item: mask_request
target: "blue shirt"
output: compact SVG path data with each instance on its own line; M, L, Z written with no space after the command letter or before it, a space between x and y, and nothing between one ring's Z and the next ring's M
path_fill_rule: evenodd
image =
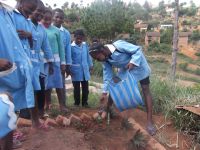
M15 28L13 24L11 13L7 12L4 8L0 8L0 42L0 58L4 58L9 60L11 62L16 64L17 68L14 72L6 76L0 78L0 92L4 92L6 91L10 93L11 93L15 107L16 111L25 108L30 108L34 107L34 96L32 84L32 66L30 60L25 53Z
M13 19L16 30L23 30L27 32L31 33L32 29L33 26L31 21L26 18L16 9L15 11L14 9L13 15ZM25 51L28 56L29 58L30 56L30 48L31 50L30 45L28 39L29 38L20 38L22 45Z
M94 66L93 65L91 57L89 54L89 52L88 45L84 42L79 46L75 44L75 42L74 41L71 45L72 53L72 62L71 69L72 77L72 81L88 81L90 78L90 67Z
M141 47L137 46L122 40L119 40L113 43L113 44L117 51L115 50L107 61L103 63L103 79L104 83L103 88L103 92L107 92L108 90L108 86L109 82L112 78L113 77L113 73L112 66L117 68L121 68L119 70L119 74L123 75L125 73L126 69L127 68L125 68L128 63L131 63L135 65L135 67L129 72L133 74L133 75L137 81L144 79L150 75L151 71L151 70L143 54Z
M71 37L69 31L62 26L60 27L61 37L63 41L63 43L65 50L66 65L71 65L72 64L71 51Z

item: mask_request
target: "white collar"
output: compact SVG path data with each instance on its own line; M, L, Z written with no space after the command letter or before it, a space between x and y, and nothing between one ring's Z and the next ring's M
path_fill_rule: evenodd
M74 40L71 45L72 46L76 46L81 47L79 46L75 43L75 42ZM81 45L86 44L86 42L82 42Z
M60 30L63 31L66 29L61 25Z
M112 54L116 49L113 44L105 44L107 45L103 45L105 46L109 49Z
M16 3L16 1L14 0L0 0L0 6L2 6L4 8L9 11L13 11L15 7Z

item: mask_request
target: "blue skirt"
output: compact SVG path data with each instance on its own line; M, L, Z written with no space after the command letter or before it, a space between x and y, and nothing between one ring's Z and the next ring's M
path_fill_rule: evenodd
M47 76L46 89L59 88L63 88L63 82L61 72L60 66L60 62L53 62L53 70L54 68L53 74L50 75L49 73ZM45 71L46 70L47 70L46 68L48 68L48 64L45 64Z
M0 138L2 138L8 134L10 132L16 128L16 122L17 118L14 112L14 107L13 103L9 100L8 96L4 94L0 94L0 106L1 110L0 117L0 129L1 127L0 134Z

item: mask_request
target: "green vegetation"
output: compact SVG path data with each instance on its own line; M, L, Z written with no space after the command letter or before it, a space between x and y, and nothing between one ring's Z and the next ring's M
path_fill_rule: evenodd
M152 51L166 53L164 54L169 53L167 54L171 53L172 49L172 46L170 44L160 43L160 44L157 42L154 42L150 43L148 47L148 51Z

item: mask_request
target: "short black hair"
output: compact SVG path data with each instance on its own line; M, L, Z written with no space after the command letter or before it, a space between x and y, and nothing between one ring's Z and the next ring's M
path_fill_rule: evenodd
M53 15L53 13L51 9L47 7L45 7L44 14L48 14L47 13L51 14L52 17Z
M44 3L40 0L38 0L37 7L38 8L44 8L45 10L45 6Z
M28 2L30 3L30 2L35 4L39 4L38 3L39 0L18 0L16 1L20 4Z
M74 37L75 37L79 35L80 36L85 36L85 34L83 30L84 29L76 29L78 30L74 31Z
M96 54L102 52L102 48L103 50L105 48L103 44L101 43L95 43L91 45L90 48L89 53L92 54Z
M57 12L62 14L64 17L64 11L62 9L58 8L57 8L53 10L53 15Z

